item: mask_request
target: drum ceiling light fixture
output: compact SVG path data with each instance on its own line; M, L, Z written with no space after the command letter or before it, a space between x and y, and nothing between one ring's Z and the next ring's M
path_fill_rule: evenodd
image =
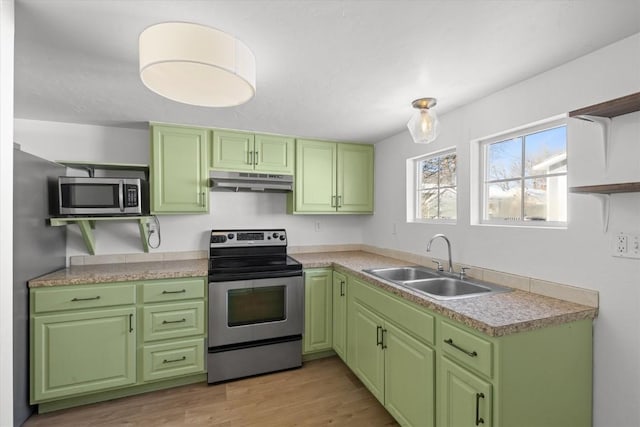
M432 108L436 105L437 102L435 98L421 98L413 101L412 106L418 110L411 118L407 124L407 126L415 143L421 143L425 144L433 142L439 134L439 122L436 113Z
M256 72L255 57L249 48L242 42L225 32L199 24L180 22L167 22L153 25L145 29L139 36L139 71L142 82L152 91L171 100L192 105L210 107L227 107L240 105L248 101L255 95L256 85Z

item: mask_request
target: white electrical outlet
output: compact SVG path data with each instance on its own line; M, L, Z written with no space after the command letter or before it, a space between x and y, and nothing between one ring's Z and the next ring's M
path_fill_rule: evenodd
M620 233L614 235L612 245L612 256L617 257L640 259L640 234Z

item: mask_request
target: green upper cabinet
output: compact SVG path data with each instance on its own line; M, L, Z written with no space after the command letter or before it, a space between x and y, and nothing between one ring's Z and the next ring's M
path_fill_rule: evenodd
M293 194L289 194L288 209L290 213L310 214L327 213L373 213L373 161L374 149L372 145L340 143L297 139L296 144L296 160L295 189Z
M232 131L214 130L211 143L209 168L216 170L239 171L253 171L267 173L294 174L294 139L285 136L256 134L244 132Z
M151 211L155 214L198 213L207 213L209 209L208 196L209 198L208 180L207 153L209 141L209 131L206 129L190 128L175 126L153 125L151 129Z
M372 145L352 144L337 144L338 157L337 178L337 210L340 212L369 213L373 212L373 182L374 178L373 174L374 150Z

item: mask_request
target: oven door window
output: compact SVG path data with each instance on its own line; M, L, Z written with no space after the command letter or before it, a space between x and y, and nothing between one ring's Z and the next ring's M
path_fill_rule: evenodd
M227 295L228 301L228 319L227 317L228 326L231 327L286 320L286 288L283 284L282 286L275 286L229 290Z

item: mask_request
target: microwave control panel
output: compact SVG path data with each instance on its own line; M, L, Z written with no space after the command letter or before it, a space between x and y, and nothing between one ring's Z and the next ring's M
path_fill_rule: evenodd
M126 185L125 188L126 188L126 192L125 196L126 196L125 206L128 207L134 207L138 206L138 187L135 185Z

